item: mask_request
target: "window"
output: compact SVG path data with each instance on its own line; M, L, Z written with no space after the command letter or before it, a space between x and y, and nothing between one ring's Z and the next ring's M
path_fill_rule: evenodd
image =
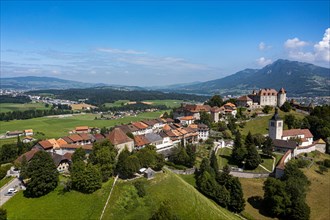
M275 126L274 122L271 122L271 125L272 127Z
M282 123L280 122L278 122L278 126L281 127L282 125Z

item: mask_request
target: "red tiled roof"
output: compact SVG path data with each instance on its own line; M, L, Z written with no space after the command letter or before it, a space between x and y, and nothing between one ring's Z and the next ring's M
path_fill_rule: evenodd
M24 155L26 158L27 162L31 160L35 154L35 153L39 151L39 149L38 148L34 148L29 151L18 157L15 161L16 162L22 163L20 162L22 162Z
M237 99L237 101L252 101L251 97L250 99L247 95L243 96L242 96Z
M42 148L46 150L52 148L53 148L53 146L49 141L45 140L41 141L38 142L38 143Z
M72 156L73 153L70 153L68 152L64 154L63 157L68 160L71 160Z
M67 144L73 143L73 141L67 136L61 138L66 142L67 142Z
M111 131L107 138L109 139L112 144L116 145L125 143L134 141L126 135L120 128L115 128L115 129Z
M259 95L262 96L272 96L277 95L277 91L274 89L264 88L266 89L262 89L259 91Z
M304 135L306 139L307 138L313 138L313 136L311 132L310 133L309 129L292 129L288 130L283 130L283 132L282 136L284 137L293 136Z
M163 130L171 130L171 128L167 123L163 128Z
M149 127L149 126L141 122L133 122L132 125L139 129L145 129Z
M64 144L66 145L62 145L61 148L66 149L76 149L81 148L85 150L92 150L93 146L94 145L85 145L69 144Z
M285 166L285 162L286 158L293 152L290 150L286 151L286 152L281 159L276 168L278 168L284 170Z
M105 138L102 134L101 134L95 134L93 135L96 140L106 139Z
M220 108L216 106L214 107L212 107L210 111L216 113L220 112Z
M135 136L134 137L135 145L137 146L141 146L145 145L150 144L149 140L143 135L137 135Z
M85 141L88 141L92 139L92 138L89 134L83 133L78 135Z
M77 126L75 130L78 131L82 131L87 130L90 128L87 126L79 126L78 128Z
M67 137L69 138L74 142L78 142L83 140L82 137L81 138L78 134L74 134Z
M182 117L181 116L180 121L193 120L194 120L194 117L192 116L184 116L186 117Z
M58 145L60 146L66 144L68 144L64 139L60 138L57 140Z

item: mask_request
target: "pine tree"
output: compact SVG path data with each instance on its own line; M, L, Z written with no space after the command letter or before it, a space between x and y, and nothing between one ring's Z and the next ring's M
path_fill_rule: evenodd
M234 142L234 145L233 150L231 156L234 162L235 160L236 164L241 165L245 158L247 153L246 149L243 145L242 143L241 136L240 132L237 132Z
M265 142L262 148L262 152L267 155L271 156L272 155L273 147L274 147L272 139L269 137L267 137Z
M249 146L253 144L254 144L254 140L252 135L250 131L249 132L245 139L245 146Z
M219 167L217 157L214 150L213 152L212 150L210 161L210 165L213 169L215 172L216 173L220 172L219 171Z
M252 170L258 167L258 166L262 161L260 156L254 144L250 144L252 145L247 146L247 152L245 160L245 164L247 169L251 169Z
M31 160L28 166L27 172L30 179L26 189L23 194L27 197L39 197L47 194L56 188L58 182L58 178L59 174L58 173L55 165L51 157L48 152L42 151L38 151Z

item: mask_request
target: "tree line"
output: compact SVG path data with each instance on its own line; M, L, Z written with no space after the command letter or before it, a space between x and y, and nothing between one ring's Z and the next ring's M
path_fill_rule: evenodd
M161 170L165 162L164 158L161 154L157 154L154 146L150 145L136 152L130 152L125 148L119 155L117 160L117 149L107 140L99 143L94 143L92 151L87 158L86 152L82 148L78 148L72 155L72 163L70 166L70 178L65 185L65 191L75 190L84 193L91 193L101 188L102 186L102 182L106 182L114 175L118 175L123 178L131 178L142 167L150 167L156 171ZM39 197L47 194L55 189L58 183L58 178L59 174L50 154L44 151L38 151L28 163L25 157L23 157L22 162L15 165L21 169L20 178L27 180L27 190L23 193L27 197ZM135 186L139 188L141 194L143 194L141 186Z
M281 219L304 220L308 220L310 216L310 208L306 202L306 196L308 188L310 182L304 174L299 168L296 161L291 161L286 164L283 177L281 179L277 179L270 177L265 181L263 186L264 192L264 198L262 204L265 210L273 217L277 217Z
M209 97L189 94L173 93L167 93L156 91L149 91L145 90L141 91L135 91L117 90L109 88L86 88L82 89L78 89L56 90L42 90L30 91L26 94L37 95L43 93L47 93L54 94L56 98L78 101L80 99L87 99L86 103L98 106L107 103L111 103L120 100L142 101L145 100L163 100L168 99L189 100L202 102Z
M106 107L104 104L99 106L99 108L95 110L98 111L104 112L109 111L113 111L111 112L120 111L128 111L132 110L135 111L140 110L140 111L153 108L161 110L165 110L170 109L165 105L150 105L139 102L135 103L137 104L130 104L114 107Z
M5 95L1 95L0 98L1 96L0 101L0 103L19 103L23 104L26 103L31 102L31 99L27 96L17 96Z
M29 119L34 118L47 116L52 115L71 114L74 112L70 110L56 109L46 109L44 110L34 110L16 111L4 112L0 113L0 121L20 120Z

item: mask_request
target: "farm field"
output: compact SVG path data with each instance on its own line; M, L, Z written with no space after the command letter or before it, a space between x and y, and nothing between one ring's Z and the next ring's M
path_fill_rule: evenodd
M105 212L104 219L149 219L158 208L161 202L165 201L169 202L170 206L172 212L179 216L180 219L228 219L239 219L234 214L218 206L200 193L192 186L177 175L168 171L163 174L157 174L155 178L151 180L142 180L145 182L147 195L142 198L137 195L135 187L132 184L132 182L126 182L120 181L115 187L111 198Z
M258 117L247 122L246 123L245 127L242 129L240 129L241 134L244 136L246 136L247 135L249 131L253 134L259 133L262 134L267 134L268 132L268 125L269 121L273 115L274 114L274 110L269 114L271 115L266 116ZM296 118L301 119L306 115L302 115L304 114L293 111L292 111L289 113L284 112L279 110L280 117L284 120L285 115L292 114L293 114ZM287 129L286 125L285 124L284 129Z
M7 215L8 219L83 219L99 219L100 216L113 182L113 178L107 182L103 184L102 188L91 194L84 194L76 191L64 192L63 190L63 186L59 185L53 192L39 198L25 198L22 191L21 191L7 202L3 207L3 208L7 210Z
M183 100L174 100L168 99L170 100L143 100L142 102L152 103L150 104L152 105L165 105L169 108L179 107L182 101ZM129 100L119 100L112 103L105 103L105 106L108 107L119 107L123 105L127 105L126 104L131 101Z
M0 103L0 113L2 112L17 111L34 110L43 110L48 109L50 108L46 108L44 103L27 103L23 104L17 103Z
M65 115L65 117L61 117L57 116L36 118L25 120L15 120L7 122L1 122L0 130L0 134L4 134L5 132L10 131L28 129L32 129L36 132L43 132L47 138L56 138L68 135L68 132L73 129L77 126L81 126L100 127L98 128L107 127L111 127L120 124L128 123L132 121L138 121L144 119L149 119L158 118L165 111L159 111L155 112L146 112L142 113L135 117L131 116L126 117L112 120L94 120L96 116L100 118L100 115L92 114L82 114L70 116L71 115ZM0 143L2 143L1 139Z

